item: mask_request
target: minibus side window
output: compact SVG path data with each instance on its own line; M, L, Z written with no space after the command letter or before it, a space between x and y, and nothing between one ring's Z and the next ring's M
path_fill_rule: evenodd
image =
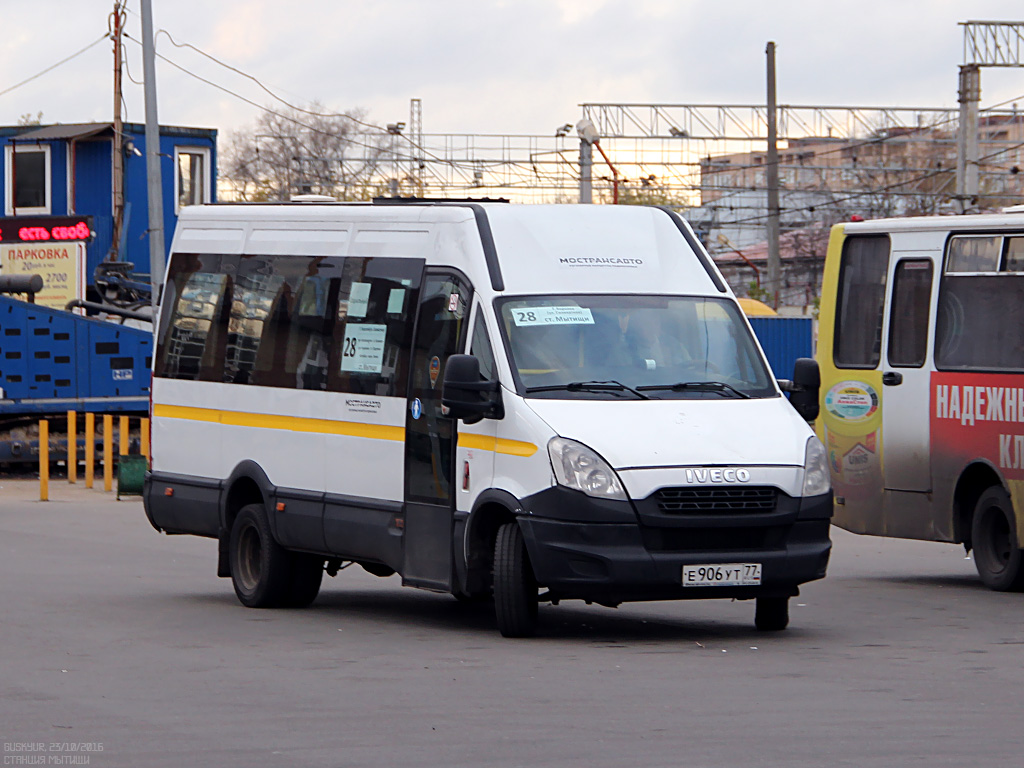
M890 318L888 357L889 364L895 367L922 367L927 353L927 341L930 313L930 300L933 270L931 261L926 259L904 259L897 264L894 276Z
M226 305L230 284L229 277L221 272L221 255L175 254L171 264L162 304L168 308L161 316L160 343L156 358L155 375L159 377L196 380L220 380L221 362L226 326Z
M406 397L408 383L408 370L413 328L413 314L417 305L423 264L422 260L381 257L348 257L344 261L337 301L336 319L329 358L328 389L348 393L395 397Z
M886 235L850 236L844 243L841 257L834 336L833 361L838 368L875 369L880 361L886 275L890 248L889 239Z
M224 371L224 381L236 383L261 383L252 381L257 360L262 352L265 359L267 347L273 346L273 337L277 329L271 319L277 315L285 293L282 289L285 280L273 270L270 257L242 257L233 287L228 321Z

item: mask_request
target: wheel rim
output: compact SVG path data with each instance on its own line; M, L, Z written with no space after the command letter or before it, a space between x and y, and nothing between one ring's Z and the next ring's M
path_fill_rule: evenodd
M245 591L250 592L255 590L259 581L262 544L259 534L253 526L247 526L240 532L238 549L239 553L238 574L240 585Z
M985 512L982 529L985 535L987 552L990 567L993 572L1001 572L1006 568L1010 560L1012 552L1012 546L1009 523L999 507L989 507Z

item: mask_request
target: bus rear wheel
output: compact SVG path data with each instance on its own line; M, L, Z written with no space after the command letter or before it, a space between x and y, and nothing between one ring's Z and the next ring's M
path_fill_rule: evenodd
M1001 486L992 486L983 493L976 504L971 527L974 561L982 582L991 589L998 591L1018 591L1024 588L1024 552L1018 546L1016 523L1011 498Z
M260 504L250 504L240 510L232 527L229 546L232 584L238 598L246 607L261 608L279 607L286 604L293 579L292 559L289 553L274 540L264 506Z
M505 637L530 637L536 633L538 606L538 588L533 575L521 530L517 523L507 523L500 527L497 534L494 558L494 584L493 589L496 619L499 631Z

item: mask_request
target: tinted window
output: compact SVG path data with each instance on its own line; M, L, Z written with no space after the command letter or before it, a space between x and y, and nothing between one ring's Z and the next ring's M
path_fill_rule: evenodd
M888 359L891 366L919 367L924 364L927 351L927 339L930 313L929 308L933 270L931 260L901 260L895 269L891 308Z
M176 255L162 299L160 340L157 353L156 375L171 378L221 380L224 350L220 343L224 339L227 323L225 310L230 278L221 269L222 257L217 255Z
M880 360L885 287L890 245L886 235L849 237L844 241L841 259L835 324L833 356L836 367L876 368Z
M935 363L937 368L951 370L1024 371L1024 274L1021 270L1021 238L994 235L982 237L957 236L950 239L947 254L946 268L941 280L936 323ZM969 246L976 252L982 252L983 242L985 256L967 264L961 254Z
M386 396L405 396L412 328L411 314L417 300L422 261L413 259L240 256L204 256L176 254L172 260L165 304L156 369L156 375L288 388L326 390Z

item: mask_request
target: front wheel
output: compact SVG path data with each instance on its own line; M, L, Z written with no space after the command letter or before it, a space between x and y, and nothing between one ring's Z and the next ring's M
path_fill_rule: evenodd
M761 597L756 599L755 616L755 628L761 631L783 631L789 624L789 597Z
M975 507L972 523L972 544L976 568L983 583L991 589L998 591L1020 591L1024 585L1024 553L1018 546L1016 524L1011 498L1001 486L992 486L982 494Z
M495 544L494 565L494 601L498 628L503 637L529 637L535 635L538 609L538 591L520 528L517 523L506 523L499 528Z

